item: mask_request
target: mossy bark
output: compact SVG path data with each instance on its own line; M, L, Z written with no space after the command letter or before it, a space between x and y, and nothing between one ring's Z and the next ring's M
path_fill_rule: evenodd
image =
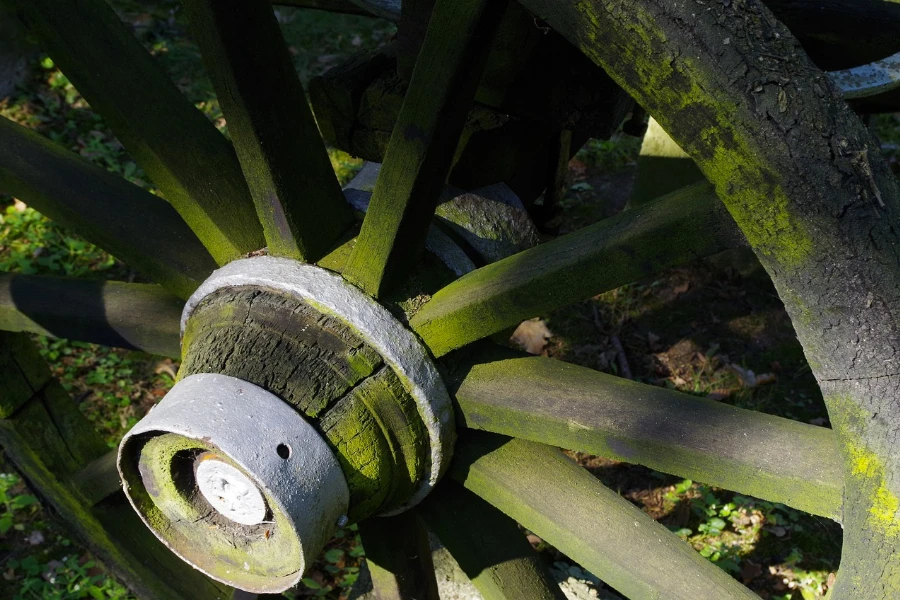
M895 226L900 216L900 190L881 155L876 141L840 97L838 89L810 61L791 34L760 2L745 0L711 4L697 0L673 3L657 0L560 3L526 0L524 4L565 34L637 99L696 161L748 239L783 299L825 397L831 420L842 438L845 461L844 524L846 530L841 569L833 598L887 598L900 594L900 429L900 321L900 236Z
M380 355L353 333L348 325L320 313L298 299L271 291L248 287L222 289L203 300L188 320L183 343L185 350L179 378L198 373L221 373L255 383L290 403L315 426L332 447L350 486L350 520L354 521L395 508L407 500L427 468L428 438L414 402L394 372L384 363Z

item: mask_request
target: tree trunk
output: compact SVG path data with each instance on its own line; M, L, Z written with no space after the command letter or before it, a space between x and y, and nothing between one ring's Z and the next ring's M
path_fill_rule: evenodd
M879 152L879 145L842 99L833 83L813 65L789 31L756 0L734 0L711 4L700 0L678 2L619 0L558 3L547 0L524 0L526 6L566 35L643 105L699 165L747 237L782 297L825 397L831 420L843 441L846 479L843 518L846 530L841 569L833 598L885 598L900 595L900 367L900 239L895 224L900 216L900 189Z

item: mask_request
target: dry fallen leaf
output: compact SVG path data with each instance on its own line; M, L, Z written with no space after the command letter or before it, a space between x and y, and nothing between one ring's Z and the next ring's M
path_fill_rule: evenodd
M547 327L545 322L539 319L533 319L521 323L512 334L511 341L529 353L535 355L540 355L553 334Z

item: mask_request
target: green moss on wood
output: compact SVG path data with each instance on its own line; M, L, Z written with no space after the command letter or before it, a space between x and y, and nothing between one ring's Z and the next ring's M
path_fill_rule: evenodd
M466 426L629 462L799 508L818 515L840 520L843 485L838 439L830 430L816 427L618 378L581 367L539 357L515 358L492 354L483 357L484 362L466 369L455 395Z
M725 598L756 599L756 595L697 553L685 542L613 491L606 488L593 476L555 448L500 436L471 433L460 438L450 476L593 573L627 597L696 600L721 600Z
M424 520L457 562L485 600L564 600L566 597L550 573L545 562L532 547L515 521L454 481L444 480L439 485L418 509Z
M79 488L71 478L93 456L105 449L105 445L58 383L50 381L17 412L0 420L0 446L11 465L23 475L30 487L55 516L140 597L152 600L224 600L231 597L231 589L213 582L181 561L160 544L144 526L122 494L116 494L93 506L78 493ZM16 372L33 375L49 371L32 343L24 335L1 333L0 338L13 338L13 343L0 345L0 356L4 350L16 350L17 366L0 360L0 383Z
M263 491L267 507L266 520L257 525L246 526L231 521L212 508L200 492L194 480L194 462L205 452L214 453L217 459L242 470L226 456L215 454L215 448L203 441L190 439L174 434L163 434L129 446L135 455L127 458L128 464L137 464L137 470L126 469L125 481L132 499L150 526L175 552L214 577L236 582L255 589L276 588L283 579L294 579L297 564L302 564L300 541L291 527L289 519L269 494Z
M199 46L215 88L262 226L270 254L314 262L322 257L352 222L352 215L338 184L277 21L268 0L190 0L185 2L195 39ZM297 176L297 168L302 168L302 176Z
M506 1L464 0L438 0L404 100L385 155L384 161L358 241L344 270L344 277L371 295L379 296L401 280L422 255L428 230L442 189L449 174L456 149L487 58L489 47L507 5Z
M296 408L317 428L332 447L346 477L350 493L350 519L354 521L404 504L427 471L431 453L427 433L406 385L383 361L379 354L354 333L351 326L283 293L246 287L219 290L202 301L189 319L184 336L185 351L179 378L196 373L222 373L260 385Z
M698 183L650 203L471 272L441 290L413 317L410 324L437 357L524 320L655 273L665 268L736 246L740 243L740 233L708 183Z
M77 0L61 4L48 0L12 1L39 38L45 50L109 126L128 151L181 215L217 262L221 264L264 246L265 242L240 165L230 144L200 112L186 100L178 89L104 0Z

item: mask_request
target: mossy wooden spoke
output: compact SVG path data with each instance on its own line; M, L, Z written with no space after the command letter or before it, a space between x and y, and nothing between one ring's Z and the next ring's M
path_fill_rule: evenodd
M210 580L181 561L153 537L133 511L122 493L115 494L96 505L82 497L72 480L72 475L85 465L104 455L108 448L59 383L52 379L36 348L24 335L0 332L0 396L15 402L0 409L0 444L5 456L24 477L33 491L70 530L143 600L209 600L230 598L231 589Z
M357 242L343 273L345 277L371 295L378 295L408 272L421 255L439 196L450 170L458 142L486 60L490 43L507 5L506 0L438 0L434 8L426 36L386 152L383 165Z
M710 185L700 182L640 207L476 270L440 290L411 320L411 325L437 357L527 319L656 273L669 267L740 245L742 237Z
M450 476L539 536L623 594L633 599L656 598L695 600L758 599L756 595L693 550L688 544L599 481L556 449L549 446L482 433L470 433L460 437Z
M142 350L150 353L176 358L180 357L179 322L184 301L155 285L93 280L84 280L28 275L0 274L0 331L24 331L57 337L118 347Z
M840 518L843 484L838 440L831 430L739 408L661 388L638 383L547 358L514 356L512 352L499 350L481 357L485 361L462 370L455 394L466 427L499 433L647 466L657 470L777 502L832 519Z
M312 262L321 258L352 223L351 212L343 196L276 19L268 0L187 0L183 3L189 15L194 36L201 49L207 70L211 77L262 226L270 253Z
M416 510L405 512L395 516L370 519L358 524L375 593L378 600L439 600L438 592L428 535Z
M176 209L220 264L262 247L265 243L241 169L231 145L199 111L191 105L103 0L75 0L64 2L49 0L3 0L16 7L37 34L43 47L96 111L101 114L116 136Z
M453 481L448 480L443 482L419 509L429 528L434 532L478 590L484 600L565 600L565 596L550 574L545 563L526 539L524 533L513 520L474 494Z
M897 362L900 321L896 300L900 297L900 233L895 225L900 217L900 187L870 131L848 107L836 85L810 62L789 30L756 0L728 4L691 0L677 3L645 0L637 11L632 0L576 4L539 0L522 0L522 4L564 35L605 70L648 111L699 166L737 222L782 298L812 371L820 385L830 419L842 442L844 493L842 521L845 528L840 571L830 593L834 599L900 596L900 446L896 442L896 424L900 418L900 373Z
M117 176L89 163L38 134L7 119L0 118L0 192L12 194L48 217L65 226L124 261L181 297L187 298L217 265L212 257L174 209L166 202Z

